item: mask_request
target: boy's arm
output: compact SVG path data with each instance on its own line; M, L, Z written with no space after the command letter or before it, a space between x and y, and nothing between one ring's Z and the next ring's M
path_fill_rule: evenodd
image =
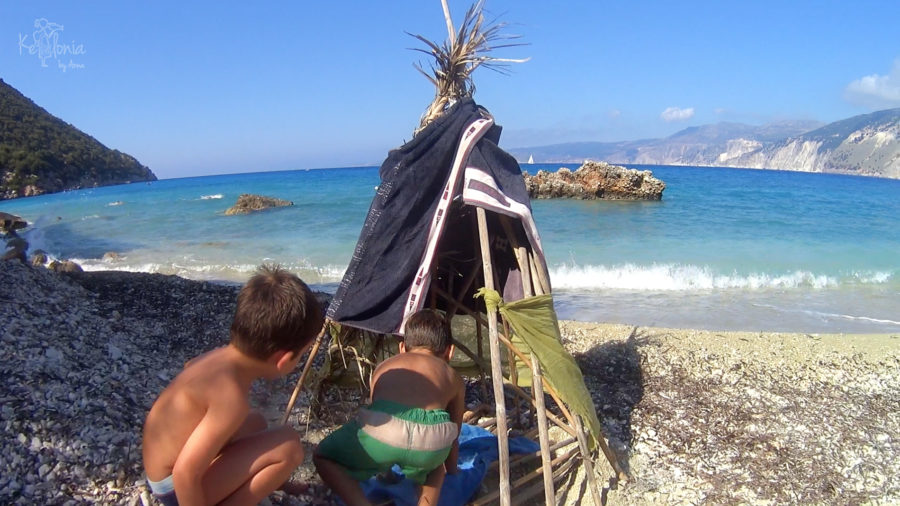
M177 498L180 504L184 506L207 503L202 486L202 480L209 467L236 431L241 427L249 412L249 404L236 386L219 392L211 401L204 417L193 431L179 454L173 467L173 480Z
M465 385L460 376L456 373L456 391L448 406L448 412L452 421L456 423L459 434L465 409ZM458 471L459 435L454 441L450 452L445 462L445 469L448 474L456 474Z

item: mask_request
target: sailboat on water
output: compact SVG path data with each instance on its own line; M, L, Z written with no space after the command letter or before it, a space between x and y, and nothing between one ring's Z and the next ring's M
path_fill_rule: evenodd
M530 155L528 160L527 163L529 164L533 164L534 162L533 155Z

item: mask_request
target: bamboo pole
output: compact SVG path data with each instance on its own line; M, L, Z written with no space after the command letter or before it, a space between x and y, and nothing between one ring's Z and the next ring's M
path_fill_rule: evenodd
M557 404L565 417L574 428L574 420L571 413L559 397L558 393L546 379L542 377L542 386L551 396ZM502 335L498 338L522 360L527 362L528 360L524 353L520 350L505 336Z
M587 437L579 414L575 419L577 432L578 446L582 455L586 478L595 506L602 506L600 491L594 474L592 457L587 442Z
M510 220L507 216L500 216L501 223L514 251L519 267L522 280L524 296L530 297L535 294L532 287L531 270L529 267L528 254L526 248L519 244L517 236L514 233Z
M546 410L542 385L542 379L539 362L534 354L532 354L532 391L534 396L539 432L539 439L542 456L544 487L546 504L554 504L555 500L555 496L550 457L549 452L549 436Z
M540 468L526 474L514 482L513 486L518 487L541 475L544 469ZM496 499L501 493L499 490L497 490L471 502L470 505L475 506L479 506L487 504ZM552 461L551 465L563 465L568 461L576 454L577 454L578 448L573 448L572 450Z
M536 484L519 493L516 498L518 504L529 504L528 500L533 496L538 494L543 488L543 484ZM570 458L561 464L552 474L552 481L555 483L561 480L565 474L573 467L574 458Z
M550 292L549 276L544 267L542 262L540 265L536 260L534 251L529 252L529 261L532 271L537 274L537 283L535 283L535 290L536 294L541 295L546 294Z
M329 322L326 320L323 324L323 326L316 338L300 376L290 398L281 422L282 426L286 424L301 389L304 383L313 361L318 351L323 340L324 335L327 330Z
M541 457L543 451L539 450L535 452L526 454L520 454L516 457L510 460L511 465L515 465L524 463L532 459ZM552 452L576 442L578 439L573 436L562 441L553 444L549 449L551 460L552 462ZM488 472L492 471L498 466L498 461L493 461L487 468Z
M549 420L554 422L557 426L571 435L576 437L576 432L573 425L571 426L557 417L552 412L546 411L544 412ZM511 383L507 383L513 393L533 404L533 399L519 386Z
M490 346L493 388L496 406L497 430L499 448L500 470L499 468L500 479L499 490L501 506L510 506L509 456L505 401L503 389L502 369L499 344L497 314L496 310L488 309L489 342ZM494 290L493 271L491 260L490 241L485 210L480 207L476 207L477 218L482 258L485 287L490 290Z
M627 479L627 475L619 464L615 455L609 447L605 439L601 434L597 441L606 458L616 474L617 479L622 480ZM553 387L543 378L542 385L551 396L559 407L564 416L572 427L575 427L575 418L562 401ZM521 360L526 360L525 355L510 341L504 335L498 337L508 348L514 351Z
M448 32L449 38L449 42L451 49L455 41L456 33L453 26L452 19L449 8L447 0L441 0L443 10Z

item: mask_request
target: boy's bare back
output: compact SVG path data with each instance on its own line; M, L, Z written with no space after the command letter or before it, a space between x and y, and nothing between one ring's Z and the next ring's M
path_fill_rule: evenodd
M152 480L160 480L171 474L178 458L191 458L193 452L203 453L203 447L215 448L217 453L235 434L249 413L248 395L250 386L249 382L242 384L235 366L233 352L224 346L197 357L188 363L185 368L160 395L147 417L144 429L143 459L148 478ZM200 445L188 443L191 436L202 425L203 433L212 437Z
M462 379L445 360L425 350L410 350L387 359L378 366L373 374L371 400L386 400L424 409L444 409L452 413L463 406L464 386Z

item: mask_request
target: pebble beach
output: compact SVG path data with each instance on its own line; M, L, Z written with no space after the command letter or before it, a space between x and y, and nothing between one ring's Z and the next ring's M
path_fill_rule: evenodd
M787 334L701 331L561 321L564 344L581 366L610 443L630 479L611 483L612 470L601 465L597 470L607 504L892 504L900 499L900 335L861 335ZM14 261L0 261L0 373L6 378L0 390L0 426L4 430L0 458L0 504L152 504L142 472L140 430L153 399L191 357L225 343L238 287L190 280L170 275L99 271L64 274ZM252 399L276 424L296 382L297 373L281 380L257 384ZM310 487L301 496L278 492L268 499L274 504L331 504L308 459L292 480ZM318 419L303 393L290 421L311 446L336 421ZM561 501L591 503L582 488L570 483L560 489Z

